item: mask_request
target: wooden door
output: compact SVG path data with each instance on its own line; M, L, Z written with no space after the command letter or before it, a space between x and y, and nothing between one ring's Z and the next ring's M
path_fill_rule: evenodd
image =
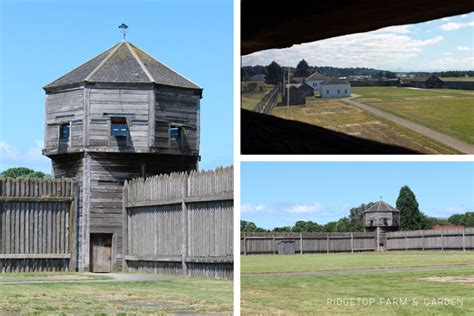
M112 260L112 234L91 234L91 271L104 273L111 272Z

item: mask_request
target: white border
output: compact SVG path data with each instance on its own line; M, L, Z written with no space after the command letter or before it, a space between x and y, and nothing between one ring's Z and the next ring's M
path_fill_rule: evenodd
M240 85L240 62L241 58L240 29L240 7L241 5L239 0L233 0L234 10L233 18L234 32L233 38L234 40L234 98L233 106L234 114L234 140L233 144L234 154L234 257L234 281L233 288L234 308L233 315L241 315L240 308L240 160L240 94L241 90Z

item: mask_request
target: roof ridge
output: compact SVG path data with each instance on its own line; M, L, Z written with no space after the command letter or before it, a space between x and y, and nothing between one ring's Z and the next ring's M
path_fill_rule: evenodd
M143 53L147 55L149 57L162 65L167 68L171 71L177 74L183 78L187 80L196 86L200 89L202 89L199 85L185 76L175 70L162 62L158 60L148 53L140 48L132 44L129 44Z
M97 73L112 56L118 49L120 47L124 44L124 41L122 41L117 44L116 45L112 50L91 72L90 74L83 80L87 82L88 81Z
M151 82L156 83L153 77L146 67L145 66L142 61L135 52L132 48L130 44L126 41L125 42L127 48L128 48L132 55L135 59L146 75Z

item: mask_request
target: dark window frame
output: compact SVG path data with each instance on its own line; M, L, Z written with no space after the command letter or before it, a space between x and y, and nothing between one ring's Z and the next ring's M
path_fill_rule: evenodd
M127 121L126 117L111 117L110 122L110 135L114 137L123 138L123 137L127 138L129 134L129 125Z
M64 143L68 143L71 137L71 123L69 122L65 123L60 124L59 129L59 142ZM64 136L67 134L67 137Z

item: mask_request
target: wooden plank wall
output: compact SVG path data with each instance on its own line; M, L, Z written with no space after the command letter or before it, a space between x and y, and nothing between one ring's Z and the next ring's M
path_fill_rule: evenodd
M155 117L154 146L160 148L160 152L174 154L179 154L184 153L194 155L199 154L199 133L200 97L189 92L185 93L183 90L167 91L160 90L155 92L155 109L154 107ZM183 141L180 146L175 140L170 139L170 134L169 130L170 124L177 124L183 127Z
M132 180L124 188L125 203L124 212L124 251L125 256L124 271L137 271L194 275L223 278L231 278L233 274L233 166L204 172L176 173Z
M429 230L405 231L391 232L385 233L386 243L386 250L389 251L412 250L474 250L474 228L466 228L462 229L451 229Z
M45 141L45 149L50 152L58 153L59 135L60 125L64 123L69 123L71 124L69 145L66 151L76 151L83 146L83 135L84 131L83 127L84 111L84 90L82 89L68 91L47 95L46 104L46 118Z
M75 262L71 258L72 253L76 251L76 239L77 231L76 227L77 207L77 195L78 188L76 183L68 179L44 180L0 178L0 271L6 272L55 271L62 271L75 270Z
M280 241L294 241L295 254L316 253L354 252L371 251L375 251L376 247L376 237L375 233L365 232L356 232L352 233L241 233L241 254L245 255L266 254L278 254L278 245Z

